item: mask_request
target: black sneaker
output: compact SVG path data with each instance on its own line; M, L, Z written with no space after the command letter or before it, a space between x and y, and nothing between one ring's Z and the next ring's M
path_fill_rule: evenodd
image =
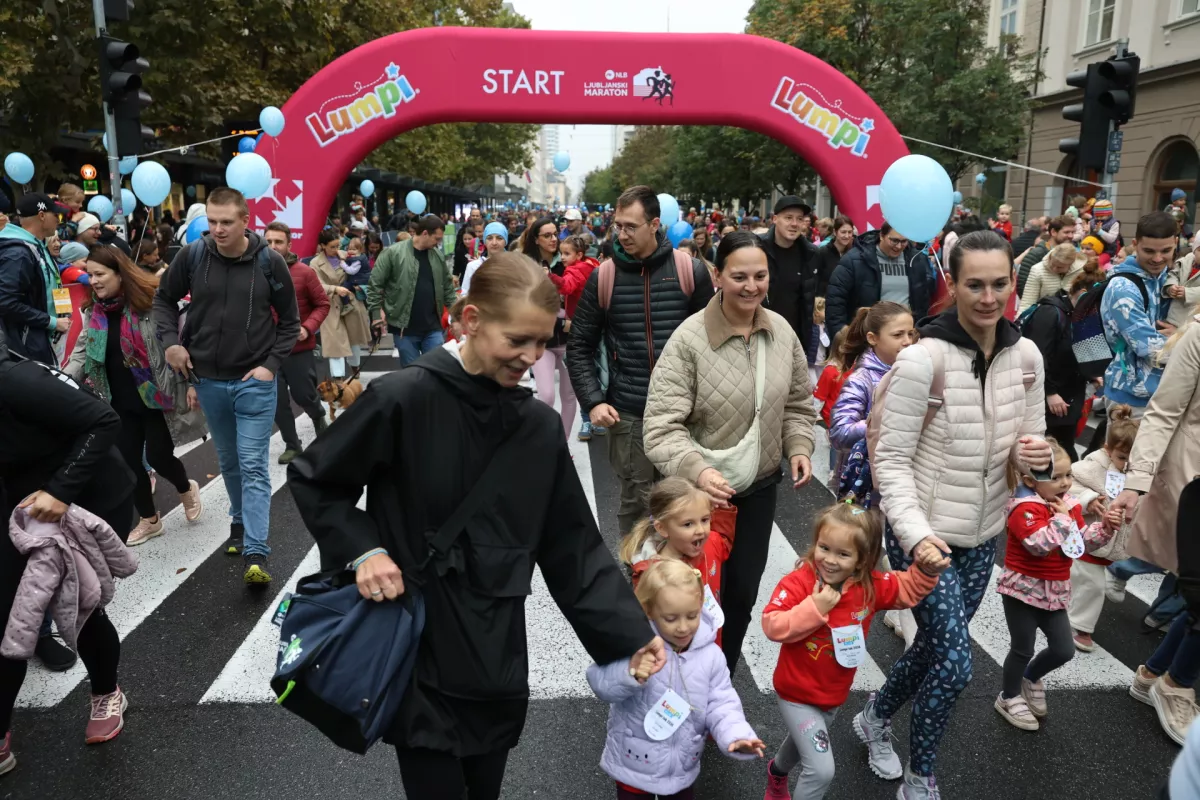
M246 554L243 559L245 570L243 578L245 583L249 586L264 587L270 583L272 579L267 569L268 561L267 556L255 553L256 554Z
M242 551L244 534L244 526L240 523L231 523L230 528L230 536L223 548L223 552L228 555L241 555Z
M76 662L77 658L76 654L61 642L59 638L53 635L39 637L35 647L35 655L47 669L57 672L69 670Z
M316 434L320 434L328 428L328 422L327 418L323 413L323 415L313 420Z

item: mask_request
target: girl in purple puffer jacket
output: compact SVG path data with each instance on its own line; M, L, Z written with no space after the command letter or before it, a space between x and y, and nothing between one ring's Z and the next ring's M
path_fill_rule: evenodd
M764 746L746 720L740 700L733 687L723 652L714 642L721 615L719 605L705 603L702 574L683 561L665 560L652 565L642 576L635 592L657 632L668 645L668 662L642 686L630 674L629 661L588 667L588 681L598 698L611 704L606 743L600 767L616 781L618 800L658 797L662 800L691 800L707 733L712 735L721 750L740 760L763 756Z

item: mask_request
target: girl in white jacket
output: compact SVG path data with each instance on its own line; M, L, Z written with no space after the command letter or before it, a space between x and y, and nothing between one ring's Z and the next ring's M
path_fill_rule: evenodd
M1003 314L1016 285L1009 243L991 230L961 236L949 259L950 290L955 306L919 326L920 342L899 353L885 394L875 406L881 416L871 458L875 483L888 524L884 539L893 569L906 569L911 563L934 564L948 554L952 562L930 595L913 609L919 629L914 645L896 662L884 686L854 719L855 733L868 745L870 768L883 778L905 778L897 796L900 800L931 800L942 797L934 779L937 749L956 699L971 679L972 656L968 625L985 593L995 560L996 537L1005 531L1007 497L1006 466L1011 459L1023 471L1048 469L1053 451L1040 435L1044 432L1044 370L1040 353ZM904 770L890 743L890 719L910 697L913 701L909 765Z

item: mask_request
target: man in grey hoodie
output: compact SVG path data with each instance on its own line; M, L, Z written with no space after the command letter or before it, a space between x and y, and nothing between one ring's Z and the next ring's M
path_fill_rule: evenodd
M162 278L154 300L153 316L171 368L193 381L213 439L230 501L231 533L225 552L244 556L244 583L263 587L272 580L267 568L269 517L271 494L268 459L276 402L275 374L294 346L300 327L294 287L285 261L259 235L246 229L249 217L245 197L236 190L222 186L210 194L205 207L210 233L181 249ZM183 331L179 331L179 302L190 293L191 301Z

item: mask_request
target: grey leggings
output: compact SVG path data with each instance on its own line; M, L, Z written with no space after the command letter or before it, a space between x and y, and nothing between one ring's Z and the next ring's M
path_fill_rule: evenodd
M1010 698L1020 695L1022 677L1026 678L1035 683L1041 680L1045 675L1069 662L1075 653L1073 634L1066 609L1050 611L1034 607L1008 595L1002 595L1002 603L1011 638L1010 650L1003 664L1003 697ZM1039 627L1046 636L1049 645L1034 657L1036 634Z
M822 800L834 777L835 767L828 730L839 709L825 711L814 706L792 703L779 698L778 705L788 733L775 756L774 765L777 771L789 773L799 763L802 767L792 796L793 800Z

